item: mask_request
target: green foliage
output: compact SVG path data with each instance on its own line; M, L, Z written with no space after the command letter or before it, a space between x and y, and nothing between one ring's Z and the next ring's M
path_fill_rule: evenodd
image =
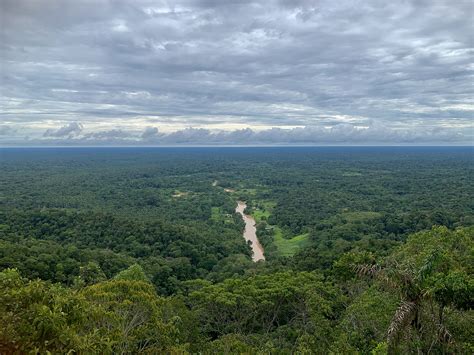
M243 239L237 226L232 225L235 230L230 231L221 226L199 229L195 226L177 226L162 222L138 221L101 213L55 211L0 211L0 216L10 228L0 233L0 245L4 246L0 251L0 265L4 267L15 267L22 271L24 275L69 284L79 275L80 268L85 266L90 261L96 262L108 278L121 269L139 262L162 293L169 294L176 291L178 282L198 277L204 277L221 259L234 254L249 254L249 250ZM170 270L158 274L158 268ZM19 241L20 247L15 246Z
M367 149L312 148L192 149L17 150L0 152L0 353L216 353L302 354L473 353L473 256L472 153L465 150ZM256 218L258 238L265 248L266 263L252 263L249 249L242 237L243 221L234 211L237 199L247 200L248 212Z
M333 346L333 349L336 353L343 352L348 345L352 349L357 350L363 353L369 353L377 347L379 343L384 341L386 337L386 331L390 324L393 314L397 308L398 304L398 297L393 293L381 291L376 287L371 287L354 299L350 305L345 311L337 328L338 339Z
M95 314L91 321L98 330L103 332L100 337L112 339L112 351L123 353L134 353L142 351L162 351L172 346L177 338L177 332L172 322L166 324L163 320L162 311L164 300L157 296L152 285L142 280L134 280L130 277L136 274L129 274L124 277L90 286L81 291L86 300L101 310L100 314Z
M90 327L91 316L95 311L85 299L68 290L56 285L52 285L42 281L29 281L22 278L16 270L8 269L0 273L0 324L0 349L6 352L36 352L40 353L51 352L66 353L71 350L80 351L107 351L108 346L106 341Z
M249 339L245 336L241 334L228 334L223 336L218 339L213 341L206 345L204 352L207 354L255 354L259 352L258 349L249 344Z
M474 228L451 231L444 227L436 227L432 231L418 233L409 237L406 243L389 258L388 262L390 266L396 263L398 269L407 269L416 281L416 286L426 295L433 298L443 306L451 306L461 309L469 309L474 303L474 278L472 277L474 268Z
M125 279L116 279L87 286L76 291L42 281L29 281L21 277L16 270L8 269L0 273L0 321L2 325L0 332L0 349L6 352L73 353L126 353L174 351L186 349L186 333L179 331L180 314L189 320L188 311L175 305L171 306L174 311L173 317L164 314L169 312L169 302L157 296L152 285L148 282ZM185 326L190 334L191 321Z
M114 279L117 280L140 281L143 282L149 282L149 280L145 274L144 270L143 269L140 265L136 264L134 264L127 269L122 271L115 276Z
M193 307L199 314L204 331L211 337L218 337L228 334L242 334L246 335L257 334L264 335L278 346L286 348L295 348L297 344L302 342L302 338L309 334L317 344L319 349L328 348L331 338L331 320L336 317L342 304L342 297L335 288L323 281L322 277L316 274L303 272L299 273L286 272L254 276L242 279L228 279L218 284L206 287L192 293Z
M474 234L472 228L453 231L449 230L445 227L435 227L431 231L421 232L410 236L406 243L385 260L384 264L380 266L376 265L357 267L360 273L371 276L393 291L397 291L401 300L398 308L395 312L387 332L387 340L389 352L411 351L426 352L433 349L440 352L465 351L471 347L470 339L461 337L454 340L453 334L446 325L452 312L446 310L460 310L469 309L474 303L474 285L472 269L474 262Z
M284 238L280 230L275 230L274 242L278 250L278 254L282 256L292 256L301 249L305 248L305 246L309 245L309 233L305 233L289 238Z
M105 275L98 264L94 262L90 262L84 266L80 267L79 276L76 283L80 283L86 285L90 285L96 283L107 280Z

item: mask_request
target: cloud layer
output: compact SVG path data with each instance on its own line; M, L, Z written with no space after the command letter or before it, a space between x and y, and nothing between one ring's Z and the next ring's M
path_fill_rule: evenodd
M473 97L472 32L473 5L470 0L447 1L406 0L392 3L374 0L316 1L150 1L3 0L0 4L1 21L0 62L0 144L91 144L123 144L252 144L256 142L274 143L367 144L380 142L403 143L463 144L472 142Z
M192 145L336 145L395 145L399 144L408 145L435 145L470 144L472 138L466 135L460 130L448 128L442 129L437 128L418 132L412 130L387 128L371 121L369 126L361 127L351 124L340 124L329 127L308 126L285 129L275 127L257 131L248 128L230 131L205 129L201 128L188 128L167 133L160 132L157 127L147 127L142 131L127 131L120 129L115 129L84 133L82 124L72 123L55 130L47 130L43 136L50 139L42 139L26 138L21 144L32 146L44 145L79 146L108 146L112 145L127 146Z

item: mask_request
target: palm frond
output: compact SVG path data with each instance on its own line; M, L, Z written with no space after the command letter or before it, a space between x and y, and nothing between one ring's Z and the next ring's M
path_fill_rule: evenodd
M440 342L447 343L452 343L453 341L453 337L452 335L444 325L440 324L438 324L438 334Z
M402 330L406 328L411 322L414 318L417 307L417 303L413 302L409 302L403 301L399 307L396 311L393 317L387 332L387 340L389 344L394 343L398 339L400 335Z
M360 265L354 265L354 271L358 274L356 275L362 276L375 277L381 271L381 267L377 264L364 264Z
M432 314L431 315L431 319L436 328L438 336L438 341L441 343L446 343L448 344L453 342L454 340L452 335L449 331L444 324L441 323L439 319Z
M362 265L354 265L353 269L359 277L367 277L375 279L381 282L387 286L392 289L397 289L401 285L397 282L400 277L397 272L393 269L386 269L377 264L364 264Z
M439 263L441 261L442 257L441 253L437 250L434 250L434 251L430 253L424 261L423 265L419 268L417 275L417 277L419 281L423 281L433 270Z

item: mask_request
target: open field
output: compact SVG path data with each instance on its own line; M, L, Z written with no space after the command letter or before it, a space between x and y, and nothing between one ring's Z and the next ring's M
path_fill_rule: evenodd
M274 236L274 242L278 250L279 255L284 256L291 256L301 249L307 246L310 242L309 237L309 233L300 234L289 239L284 238L281 229L275 226L274 231L275 231Z

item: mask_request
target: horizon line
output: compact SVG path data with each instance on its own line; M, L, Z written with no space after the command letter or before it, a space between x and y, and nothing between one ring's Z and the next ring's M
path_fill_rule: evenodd
M206 145L202 144L198 145L190 144L175 144L173 145L64 145L38 145L40 146L16 145L0 146L0 149L36 148L42 149L61 148L143 148L223 148L227 147L232 148L266 148L277 147L302 148L307 147L324 148L339 147L343 148L366 147L410 147L414 148L419 147L447 148L451 147L456 148L474 148L474 144L469 145L463 144L387 144L383 145L369 144L347 144L343 145L333 144L320 145L310 144L282 144L256 145L252 144L246 145L230 144Z

